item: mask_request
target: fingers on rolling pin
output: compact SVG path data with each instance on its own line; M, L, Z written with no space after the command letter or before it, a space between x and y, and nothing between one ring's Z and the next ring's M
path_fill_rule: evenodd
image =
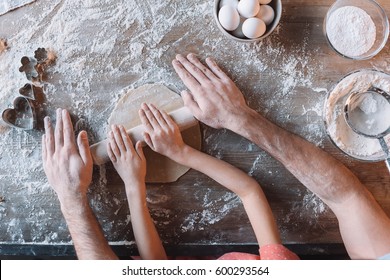
M142 108L148 121L153 129L157 129L159 126L158 122L154 116L153 112L151 110L147 104L145 103L143 103L141 108Z
M143 123L126 131L127 135L131 135L131 140L138 141L143 139L153 150L153 144L151 140L150 136L154 131L146 116L145 111L141 108L139 112L140 117ZM119 149L115 141L114 135L110 132L108 136L109 139L94 144L90 147L93 158L95 164L102 164L110 160L108 153L108 150L106 142L114 143L110 146L113 154L119 154ZM174 111L169 114L172 118L177 124L180 130L182 131L194 125L196 125L197 121L193 116L188 108L183 107ZM145 131L150 137L144 135Z
M149 104L148 106L156 119L161 127L166 127L167 125L167 124L160 110L156 108L153 104Z
M181 94L183 101L184 105L189 109L197 116L198 116L202 113L197 102L195 100L193 96L189 91L185 90L181 92Z
M141 141L137 141L136 145L136 149L135 147L137 153L142 160L144 161L146 160L143 150L142 143Z
M164 119L166 123L170 128L176 124L176 122L174 122L172 118L164 111L162 110L161 112L162 116Z
M134 149L132 141L126 131L123 125L121 125L119 126L121 134L125 147L127 151L132 151Z
M111 137L109 141L108 140L106 144L107 148L107 153L109 157L110 160L114 163L116 162L116 158L113 152L111 145L111 139L112 141Z
M147 118L145 110L141 107L141 109L139 111L139 115L142 123L145 127L146 131L150 132L151 130L152 132L153 128L149 121L149 119Z
M114 155L117 157L120 156L120 150L118 146L115 138L114 133L115 132L111 131L109 133L109 139L110 145Z
M150 136L147 132L145 132L142 134L145 142L152 150L155 150L153 143Z
M117 125L113 125L112 127L112 131L114 135L115 141L121 153L126 151L126 147L123 140L120 129L119 128Z

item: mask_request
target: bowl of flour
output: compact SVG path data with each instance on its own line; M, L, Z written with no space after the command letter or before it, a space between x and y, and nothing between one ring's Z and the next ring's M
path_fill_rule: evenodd
M369 138L356 133L350 128L345 119L344 112L344 108L347 101L351 94L356 93L367 92L370 88L375 87L386 92L390 92L390 75L380 71L372 69L363 69L350 73L343 77L329 92L324 105L324 118L326 131L331 141L344 153L356 159L364 161L383 161L387 156L382 149L378 139ZM383 138L390 146L390 134ZM388 117L388 112L384 112L384 118Z
M356 60L361 60L370 59L381 51L387 42L389 35L389 22L386 14L382 7L373 0L337 0L329 9L324 20L323 29L328 43L335 52L344 57Z

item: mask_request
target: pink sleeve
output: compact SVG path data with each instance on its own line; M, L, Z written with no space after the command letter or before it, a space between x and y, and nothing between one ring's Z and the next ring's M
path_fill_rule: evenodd
M261 246L259 250L261 260L299 260L299 257L294 253L281 244L269 244L267 245Z
M258 260L261 258L257 255L245 253L235 252L230 252L232 253L227 253L217 259L220 260Z
M260 256L252 254L236 252L227 253L217 259L220 260L275 260L299 260L299 257L294 253L281 244L270 244L261 246L259 250Z

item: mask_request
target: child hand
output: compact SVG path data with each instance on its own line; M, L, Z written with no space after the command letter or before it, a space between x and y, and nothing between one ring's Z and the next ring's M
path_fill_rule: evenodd
M113 125L112 129L109 133L109 141L107 145L107 150L109 157L118 173L124 182L128 192L128 187L135 186L140 184L145 185L146 167L146 160L142 148L141 142L137 142L135 149L130 138L127 134L123 126L118 127L117 125Z
M181 154L186 145L183 141L180 131L177 125L167 113L156 108L154 105L150 104L150 105L143 103L139 112L141 120L145 127L144 140L152 150L170 158L174 160Z

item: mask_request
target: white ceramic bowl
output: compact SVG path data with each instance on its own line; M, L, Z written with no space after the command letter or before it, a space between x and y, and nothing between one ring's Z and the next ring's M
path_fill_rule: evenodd
M245 38L240 38L235 36L230 32L225 30L221 25L218 19L219 5L220 0L214 0L214 17L218 27L223 34L229 38L234 40L236 41L248 43L259 41L270 35L275 29L279 23L281 17L282 11L282 5L281 0L273 0L267 5L269 5L274 9L275 13L275 17L273 21L269 26L268 24L266 31L261 37L253 39Z
M378 3L373 0L337 0L329 9L324 20L323 27L324 33L328 42L328 43L333 50L340 55L346 58L357 60L364 60L369 59L378 54L382 50L386 43L388 39L389 35L389 23L388 18L384 10ZM376 27L376 39L374 44L369 51L359 56L349 56L340 52L333 46L328 37L327 32L327 23L329 19L333 12L340 8L347 6L354 6L362 9L369 14L373 21Z

